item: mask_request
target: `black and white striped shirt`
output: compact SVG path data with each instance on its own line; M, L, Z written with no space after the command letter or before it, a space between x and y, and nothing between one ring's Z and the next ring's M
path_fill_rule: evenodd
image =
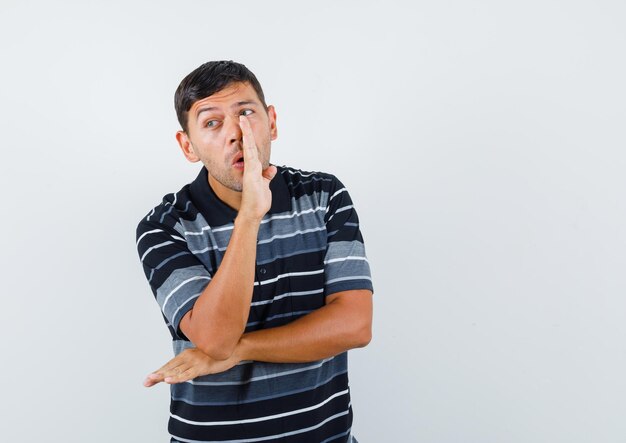
M356 289L372 289L369 267L355 209L347 191L338 179L329 174L302 171L287 167L279 167L277 175L271 182L272 206L261 222L258 236L254 288L246 332L284 325L323 306L326 296L341 291ZM309 363L285 364L245 361L222 373L199 377L186 383L172 385L169 430L173 441L186 442L349 442L352 420L352 415L347 372L347 352L334 357ZM175 355L193 345L179 329L180 319L189 311L218 268L229 242L237 212L221 201L210 188L206 169L202 168L197 178L178 192L166 195L161 203L140 221L137 230L137 248L147 278L172 336Z

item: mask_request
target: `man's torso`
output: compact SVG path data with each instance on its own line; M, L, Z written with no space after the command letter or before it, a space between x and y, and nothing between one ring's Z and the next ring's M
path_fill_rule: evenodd
M272 183L273 206L261 222L258 237L254 288L246 332L284 325L323 306L329 291L372 287L357 222L356 233L350 234L350 220L339 221L352 208L348 195L342 196L341 184L331 175L280 168L279 173ZM242 362L227 372L201 377L171 387L171 413L169 432L179 441L242 441L297 442L346 441L350 433L352 418L347 372L347 352L325 360L300 364L282 364L258 362ZM206 183L206 170L202 170L197 179L177 193L166 196L163 202L140 223L138 246L145 270L172 335L175 354L192 345L179 330L178 323L219 267L229 242L236 213L216 198ZM336 223L344 223L329 232L331 200L338 196L347 200L339 205L335 199ZM344 261L348 254L361 260ZM334 235L342 237L333 243Z

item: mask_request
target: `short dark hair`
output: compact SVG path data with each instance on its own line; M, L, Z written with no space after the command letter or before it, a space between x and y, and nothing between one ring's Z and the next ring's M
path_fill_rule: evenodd
M211 61L203 64L187 75L181 82L176 90L174 100L177 117L183 131L187 132L188 128L187 120L188 116L188 112L193 104L197 101L210 96L224 89L233 83L240 82L247 82L252 86L264 107L267 108L262 88L255 75L244 65L231 60L229 61Z

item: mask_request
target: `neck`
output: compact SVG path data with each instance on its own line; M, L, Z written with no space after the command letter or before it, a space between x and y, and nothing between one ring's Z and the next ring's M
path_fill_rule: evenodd
M209 174L208 179L209 185L215 193L219 199L229 206L237 211L239 211L241 205L242 193L228 188L223 185L216 180Z

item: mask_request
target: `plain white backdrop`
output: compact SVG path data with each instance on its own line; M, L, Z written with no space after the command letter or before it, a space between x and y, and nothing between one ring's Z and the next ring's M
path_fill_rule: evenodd
M0 436L6 442L166 442L169 395L166 386L143 388L143 377L171 357L170 339L139 263L134 239L136 223L168 192L176 191L195 177L199 166L187 163L175 143L174 91L182 77L206 60L233 59L255 71L278 115L279 138L273 145L274 163L335 173L349 188L360 215L376 291L374 340L367 348L351 352L350 364L356 435L362 443L626 442L626 278L626 131L626 8L622 1L448 1L444 2L132 1L0 1L1 233L2 310Z

